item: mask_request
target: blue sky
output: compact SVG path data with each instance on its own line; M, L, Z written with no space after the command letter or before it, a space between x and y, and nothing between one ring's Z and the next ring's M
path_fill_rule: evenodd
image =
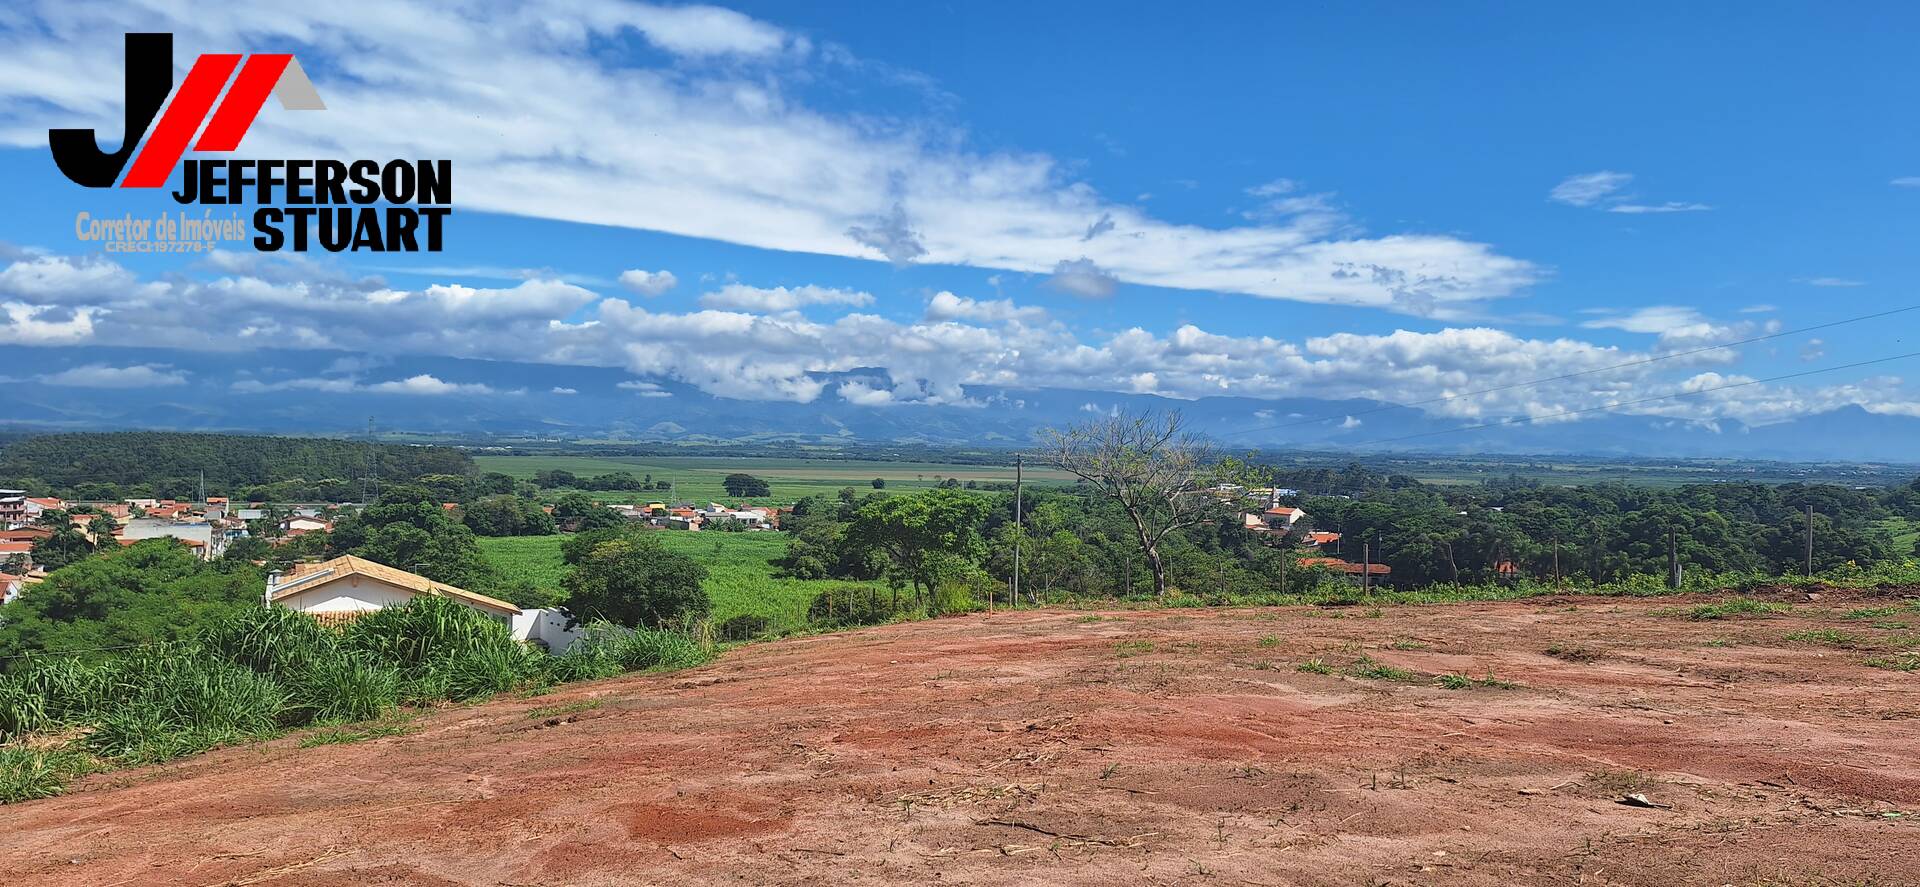
M873 403L966 402L968 384L1039 385L1196 396L1365 396L1403 402L1590 369L1913 304L1920 165L1908 50L1920 13L1902 5L1642 4L1597 11L1554 5L1257 4L1208 6L1201 17L1088 4L745 4L725 8L558 1L447 10L425 3L266 8L186 20L129 7L29 3L0 17L0 164L13 208L1 221L0 340L52 350L120 343L202 350L301 347L608 365L734 397ZM93 255L72 236L73 213L163 208L163 198L79 189L57 175L44 148L47 126L95 125L117 133L119 34L140 28L178 32L177 65L201 51L295 51L330 108L308 114L265 108L243 155L454 158L456 214L442 255L265 257L241 248L210 258L119 259ZM1448 416L1536 415L1913 351L1916 314L1443 405ZM1774 421L1855 402L1880 412L1920 415L1913 366L1898 363L1638 409L1695 421ZM861 366L890 369L892 388L820 386L809 375ZM342 373L342 391L392 380Z

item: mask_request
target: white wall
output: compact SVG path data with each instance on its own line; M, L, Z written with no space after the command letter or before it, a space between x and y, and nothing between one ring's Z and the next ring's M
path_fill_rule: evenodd
M315 580L314 587L302 590L276 602L277 605L311 613L368 611L405 604L415 596L414 591L365 576L355 575L333 581Z
M557 655L568 649L581 633L578 629L571 630L567 628L568 618L564 612L558 609L523 609L519 615L514 617L511 624L513 636L516 640L544 642L549 652Z

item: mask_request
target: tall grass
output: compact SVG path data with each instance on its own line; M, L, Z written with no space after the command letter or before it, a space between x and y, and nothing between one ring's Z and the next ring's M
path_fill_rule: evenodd
M691 667L711 658L712 643L682 632L590 627L585 640L564 656L549 656L513 640L507 626L450 600L424 596L404 605L371 613L334 632L302 614L278 608L250 609L213 625L192 642L156 645L94 663L68 657L28 657L0 679L0 804L58 794L69 777L95 766L153 763L305 727L382 718L404 705L477 700L512 689L611 676L620 672ZM36 736L55 738L71 733L65 744L29 749L20 740Z

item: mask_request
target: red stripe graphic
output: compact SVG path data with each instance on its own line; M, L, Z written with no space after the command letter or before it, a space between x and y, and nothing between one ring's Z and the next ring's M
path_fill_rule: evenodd
M147 188L164 186L202 121L241 58L239 54L206 54L199 57L136 157L120 187Z
M254 54L248 58L194 147L196 151L232 151L236 149L292 58L292 54Z

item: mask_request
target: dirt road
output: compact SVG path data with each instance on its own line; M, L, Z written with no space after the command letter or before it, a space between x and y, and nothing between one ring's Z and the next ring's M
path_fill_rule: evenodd
M1848 610L1909 604L1898 595L1830 594L1781 614L1707 621L1663 611L1701 600L1557 599L1430 607L1006 614L962 617L748 646L694 672L612 680L427 715L406 735L303 749L293 740L223 751L168 766L91 777L66 797L0 808L0 884L926 884L1920 884L1920 673L1864 666L1865 658L1920 646L1920 610L1846 618Z

